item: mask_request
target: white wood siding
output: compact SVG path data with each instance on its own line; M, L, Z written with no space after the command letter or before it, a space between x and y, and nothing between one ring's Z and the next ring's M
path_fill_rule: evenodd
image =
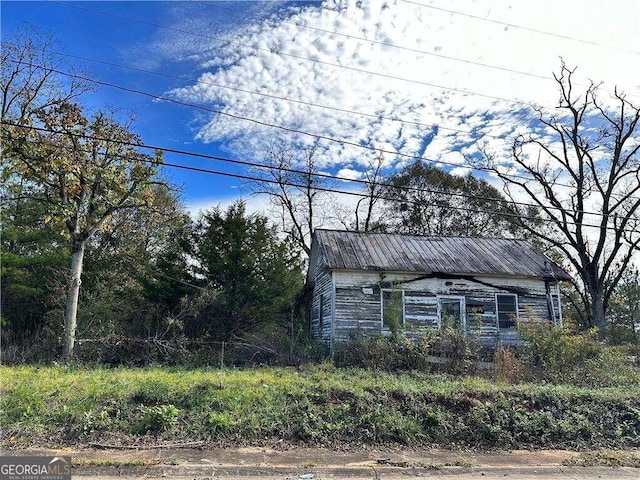
M322 267L315 269L315 273L312 302L310 326L312 335L327 345L331 344L333 324L333 291L332 272ZM322 329L320 326L320 316L321 310L323 314ZM321 299L324 303L320 309L320 303Z
M465 313L467 331L486 339L496 339L499 333L500 339L505 342L516 341L518 337L517 331L504 329L498 332L496 317L496 294L513 293L499 287L516 287L522 291L518 295L517 304L519 321L527 321L532 317L559 322L558 318L551 319L548 312L547 291L544 280L522 277L509 278L482 276L475 277L480 283L469 280L428 278L420 279L418 274L351 271L334 271L335 295L334 302L335 314L334 341L347 341L351 333L375 334L381 332L381 321L380 288L404 289L405 307L405 322L409 333L414 332L418 333L425 328L437 328L439 320L439 297L464 297ZM555 293L554 305L558 305L557 288L553 284L550 290Z

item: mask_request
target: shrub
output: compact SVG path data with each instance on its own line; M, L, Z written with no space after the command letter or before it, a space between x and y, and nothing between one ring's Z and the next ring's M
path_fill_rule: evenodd
M577 385L606 386L635 384L640 378L640 373L622 348L603 345L596 340L596 333L594 329L582 334L571 333L564 329L551 325L546 322L534 322L527 325L521 325L520 329L525 345L522 358L526 368L526 376L533 380L542 380L554 383L567 383Z
M494 354L494 367L495 379L500 382L509 383L516 383L524 378L525 373L523 361L518 356L516 350L509 348L501 347L497 348Z
M141 417L136 429L140 433L144 434L151 433L159 433L167 430L176 425L179 416L181 412L178 408L173 405L169 404L168 405L146 406L141 406L140 409Z
M479 357L477 342L472 336L464 336L461 332L451 329L445 329L441 332L431 331L411 337L401 334L387 336L379 335L368 337L359 332L353 333L347 343L336 346L333 359L336 366L342 367L347 366L361 367L369 369L388 371L404 370L433 371L456 374L469 374L476 370Z

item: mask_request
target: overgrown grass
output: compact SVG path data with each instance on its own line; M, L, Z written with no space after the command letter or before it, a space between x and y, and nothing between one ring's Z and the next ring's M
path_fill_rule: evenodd
M359 369L337 369L327 364L300 369L266 368L241 370L119 369L88 369L73 367L0 367L2 386L0 425L4 446L28 445L49 446L72 445L95 442L108 443L204 441L213 443L260 444L276 440L309 445L357 444L497 448L624 448L640 446L640 388L587 388L533 384L505 385L475 378L456 378L418 373L392 374Z

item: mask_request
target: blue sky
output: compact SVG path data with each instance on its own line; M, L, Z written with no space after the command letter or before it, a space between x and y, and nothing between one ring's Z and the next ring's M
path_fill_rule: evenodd
M464 155L471 155L483 144L507 161L509 139L530 129L530 104L552 109L558 97L550 74L559 68L559 57L578 69L580 81L603 80L605 89L617 85L630 91L637 87L640 3L634 0L604 1L516 1L372 0L368 1L330 0L323 2L1 2L2 38L26 22L41 32L54 34L63 53L85 59L66 59L89 69L94 79L226 113L222 115L104 86L87 100L94 107L107 105L136 113L134 129L147 144L224 156L249 161L261 161L268 144L277 141L303 148L320 135L321 163L326 172L359 179L376 154L355 144L384 150L387 171L394 171L415 155L444 162L457 173L464 173ZM184 185L184 200L192 210L247 196L240 180L169 169L172 180ZM242 173L231 165L167 154L168 162ZM252 207L258 209L265 199L254 199ZM340 188L356 188L345 182Z

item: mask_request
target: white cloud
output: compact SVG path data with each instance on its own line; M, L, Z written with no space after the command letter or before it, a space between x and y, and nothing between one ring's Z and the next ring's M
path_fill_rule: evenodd
M336 177L352 180L357 180L362 178L363 176L363 172L349 168L342 168L336 173Z
M252 214L257 213L266 215L269 209L269 198L265 195L251 195L244 197L233 196L215 197L209 197L196 199L189 202L186 207L192 219L197 218L200 214L218 207L224 211L229 208L232 204L240 200L245 202L246 210L247 214Z
M326 167L365 163L366 151L348 144L361 144L407 155L423 155L436 160L487 139L499 154L507 155L511 139L520 131L526 119L522 112L531 104L553 107L557 99L556 83L533 75L549 77L558 70L560 56L570 65L578 65L581 83L588 78L603 80L610 89L616 83L629 90L637 85L637 55L601 46L538 33L397 0L335 1L303 7L287 17L254 22L197 42L205 71L197 82L172 92L181 99L217 105L222 111L240 118L214 114L199 130L198 138L205 142L225 142L233 148L254 149L267 138L280 137L295 143L309 144L315 138L270 127L273 125L345 141L347 145L322 140L327 153L322 157ZM634 50L639 43L635 21L640 7L632 0L611 3L603 1L552 1L507 3L486 0L455 2L455 10L602 44ZM367 116L311 106L307 103L363 113ZM447 9L450 3L424 1L426 5ZM272 97L253 95L245 91L264 92ZM524 104L500 101L495 98L514 99ZM466 61L454 61L429 54L458 58ZM389 118L401 118L415 123L402 123ZM220 88L214 85L226 85L243 91ZM481 67L472 63L482 63L500 68ZM516 74L506 70L518 70L531 75ZM400 49L374 42L407 47ZM434 124L439 131L431 140ZM249 122L242 118L254 119L263 124ZM353 37L363 37L373 41L363 41Z
M203 71L198 81L172 92L180 99L214 106L228 115L210 115L197 132L199 141L224 143L234 154L253 152L277 138L299 146L309 145L319 137L321 169L356 179L368 167L374 154L358 145L386 150L385 161L389 172L418 156L447 163L454 173L466 173L465 156L474 156L482 146L504 162L503 169L514 168L509 161L514 138L530 132L536 116L530 106L539 105L552 114L560 96L552 74L559 71L561 57L569 67L578 67L575 78L579 92L591 81L603 82L604 95L615 86L638 97L637 54L640 36L636 23L640 15L640 3L633 0L584 0L521 2L500 2L496 0L462 0L452 3L441 0L421 0L422 6L400 0L326 0L247 24L237 24L233 30L214 32L215 39L201 38L193 49ZM550 141L550 131L540 129L535 132ZM446 9L466 12L468 16L453 14ZM495 179L483 173L482 177L496 183ZM510 24L485 21L481 17Z

